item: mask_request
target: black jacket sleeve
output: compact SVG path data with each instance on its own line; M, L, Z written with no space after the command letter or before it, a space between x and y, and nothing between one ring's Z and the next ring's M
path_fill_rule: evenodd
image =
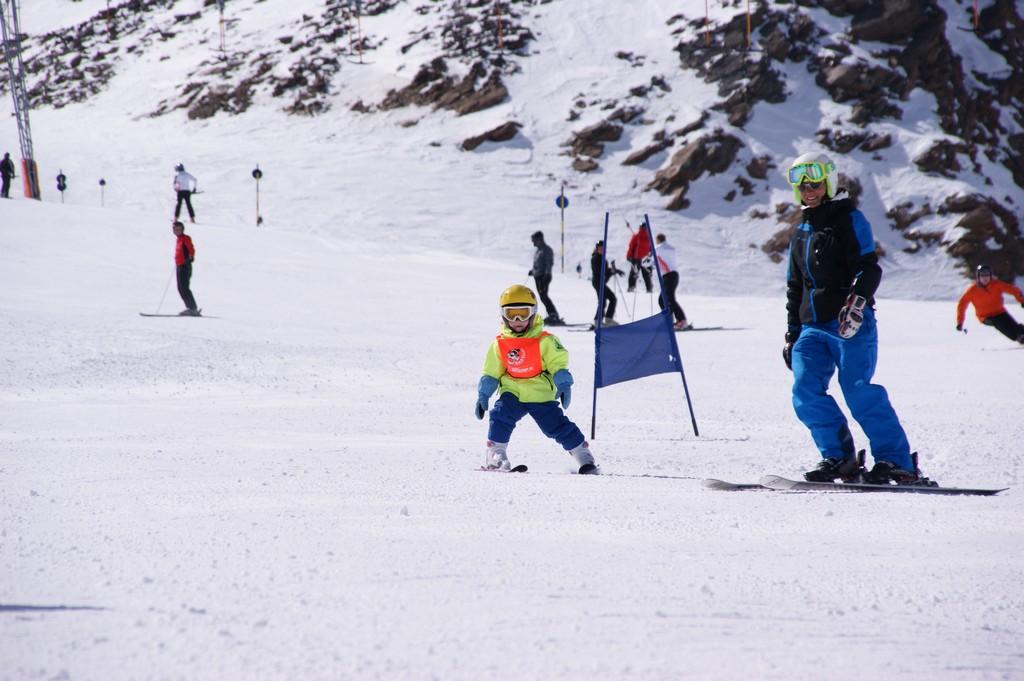
M878 262L873 235L870 224L862 213L858 210L854 210L849 213L849 229L842 231L846 239L847 267L853 275L851 282L852 291L868 300L869 304L873 304L873 297L881 281L882 270Z
M799 240L795 233L790 242L789 261L787 276L787 330L797 333L801 326L800 311L804 287L803 275L798 262L796 262L794 250L798 247Z

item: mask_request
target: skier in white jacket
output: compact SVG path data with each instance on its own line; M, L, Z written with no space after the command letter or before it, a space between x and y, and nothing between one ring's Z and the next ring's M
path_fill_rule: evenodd
M177 194L177 201L174 216L176 221L179 218L183 201L186 206L192 223L195 223L195 213L191 201L191 194L197 190L197 182L196 178L186 171L183 165L179 163L175 168L176 172L174 180L174 188Z
M658 264L661 272L665 295L668 299L669 307L675 319L674 330L681 331L692 329L692 325L687 319L685 313L677 301L675 295L679 280L677 265L676 249L666 239L665 234L658 234L655 238ZM664 309L664 302L659 295L659 306Z

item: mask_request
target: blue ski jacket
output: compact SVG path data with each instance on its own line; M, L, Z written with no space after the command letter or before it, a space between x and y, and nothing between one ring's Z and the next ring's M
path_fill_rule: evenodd
M865 217L849 199L827 200L817 207L803 207L803 220L795 229L791 238L787 279L787 309L789 330L797 332L803 324L825 324L835 320L851 290L868 300L868 306L874 307L874 296L881 279L882 271L878 263L871 226Z

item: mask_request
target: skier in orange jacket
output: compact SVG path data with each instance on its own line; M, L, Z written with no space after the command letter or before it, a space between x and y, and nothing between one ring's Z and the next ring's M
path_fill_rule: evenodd
M1024 308L1024 295L1020 288L995 278L990 265L979 265L976 270L976 282L967 289L958 301L957 310L957 330L962 331L967 306L973 303L977 318L983 324L994 327L1007 337L1024 345L1024 325L1017 322L1006 310L1003 303L1003 294L1012 295Z

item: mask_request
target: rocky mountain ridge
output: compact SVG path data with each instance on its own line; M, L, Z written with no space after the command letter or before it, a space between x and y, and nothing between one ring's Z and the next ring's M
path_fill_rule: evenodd
M968 0L761 0L748 15L742 2L718 2L731 18L715 21L679 14L665 18L680 69L717 88L718 101L694 120L653 112L653 100L674 97L671 72L653 73L645 85L631 85L613 99L580 92L566 115L562 143L567 175L601 174L609 163L653 169L642 189L663 195L667 210L686 212L694 185L711 183L726 201L753 200L748 219L782 223L759 247L772 259L781 260L789 230L800 214L791 203L769 205L766 178L789 160L777 154L752 152L764 145L750 133L758 116L787 102L800 78L820 89L822 100L845 106L844 114L821 122L814 137L839 160L851 155L883 163L901 163L894 138L909 98L922 91L935 98L935 120L942 133L907 160L921 175L965 181L974 191L883 202L889 226L903 235L906 253L940 247L967 272L986 261L1005 279L1024 275L1024 19L1013 0L988 0L974 19ZM280 102L281 115L318 116L342 104L356 116L415 106L471 115L517 98L506 83L529 61L537 36L546 30L544 6L565 0L450 0L434 2L395 0L324 0L318 14L304 14L285 31L234 42L241 46L210 54L173 92L164 93L148 115L163 116L182 109L193 121L220 115L243 115L260 95ZM129 60L179 38L193 23L218 11L215 0L205 0L201 11L177 12L175 0L123 0L81 24L30 38L26 52L30 97L35 106L64 107L88 100L104 89ZM431 57L418 65L411 60L407 83L375 101L337 88L338 73L346 61L372 57L387 44L408 55L429 44ZM361 20L411 7L422 21L402 34L381 35L361 30ZM950 32L958 30L1007 65L998 73L973 67L950 41ZM464 140L461 147L469 153L485 141L500 143L532 132L520 121L512 119ZM639 49L615 52L615 58L641 70L647 56ZM855 200L863 192L864 178L843 175L841 180ZM607 145L630 145L624 159L609 157Z

